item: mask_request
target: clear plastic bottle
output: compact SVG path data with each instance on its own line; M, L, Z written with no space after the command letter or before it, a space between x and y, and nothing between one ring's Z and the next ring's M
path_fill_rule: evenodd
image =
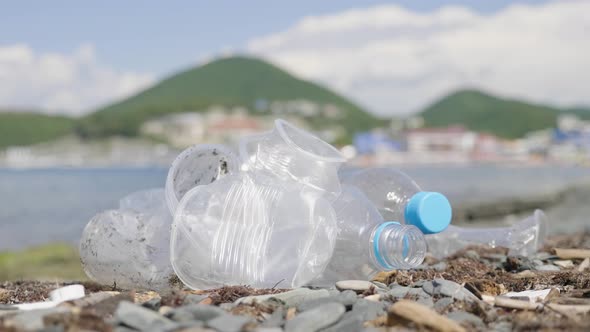
M196 186L209 184L226 175L232 173L239 171L240 163L236 154L231 150L223 145L215 144L201 144L189 147L180 153L173 162L169 170L166 181L166 200L169 208L172 213L175 211L179 201L188 191Z
M171 261L177 275L188 287L199 289L215 287L225 284L246 284L256 287L272 287L279 283L283 287L297 287L306 284L322 272L332 255L336 234L336 219L333 207L325 197L329 195L338 196L340 189L337 172L344 159L336 149L316 137L281 120L277 120L274 130L259 138L252 146L255 154L251 160L246 161L247 170L228 175L210 184L196 187L186 193L176 209L171 238Z
M335 210L338 227L338 232L333 255L322 275L310 283L315 286L329 286L342 279L357 279L368 280L380 271L387 271L395 269L410 269L422 264L427 248L424 236L419 229L411 225L403 225L395 221L385 222L379 212L367 198L358 188L348 185L343 185L341 195L332 204Z
M164 188L136 192L121 199L119 209L105 211L94 216L84 229L80 242L80 253L83 269L90 279L105 285L111 285L115 284L119 287L129 289L141 288L146 289L163 289L169 287L169 281L175 275L169 260L170 232L172 218L165 201Z
M355 186L361 190L380 212L385 220L395 220L405 224L413 225L420 229L424 234L431 234L440 232L447 228L452 218L452 208L447 198L440 193L421 191L420 187L408 176L402 172L392 168L369 168L341 174L341 183Z
M508 247L510 255L521 255L526 256L536 253L545 241L547 234L547 219L542 210L536 210L532 215L517 223L510 227L486 228L469 228L459 227L451 225L443 232L426 236L429 252L437 258L444 258L469 245L478 244L487 245L493 247Z

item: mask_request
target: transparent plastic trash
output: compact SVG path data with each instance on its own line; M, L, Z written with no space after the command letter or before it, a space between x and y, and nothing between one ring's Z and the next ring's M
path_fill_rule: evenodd
M278 283L283 287L297 287L306 284L323 271L332 254L336 233L336 219L334 210L325 196L338 196L340 189L337 172L344 159L336 149L312 135L282 120L277 120L273 131L257 136L257 140L248 143L252 150L252 158L244 159L244 171L230 174L210 184L196 187L187 193L180 202L176 210L171 237L171 261L177 275L189 288L200 289L214 287L226 284L246 284L256 287L273 287Z
M261 174L265 174L283 181L294 181L307 190L314 190L326 195L333 200L340 194L340 181L338 177L338 171L345 159L334 147L308 132L295 126L284 120L277 119L273 130L265 133L245 137L240 140L240 158L243 162L242 169Z
M84 229L80 243L80 254L83 267L89 278L102 284L131 289L137 288L154 289L168 288L170 279L175 275L170 262L170 230L172 218L165 201L164 188L136 192L120 199L120 209L105 211L94 216Z
M166 181L166 200L171 212L174 213L179 201L184 195L188 191L196 186L209 184L229 173L234 173L239 171L240 163L236 154L228 148L223 145L215 144L202 144L192 146L181 152L174 160L169 170Z
M385 220L395 220L402 223L416 226L425 234L431 234L440 232L447 228L452 218L452 208L447 198L442 193L422 191L418 185L408 176L401 171L391 168L369 168L341 174L342 183L354 186L360 189L375 206L383 216Z
M469 245L478 244L487 245L493 247L508 247L510 255L517 255L528 256L536 253L543 244L547 236L547 218L543 211L537 209L532 215L510 227L486 228L469 228L459 227L451 225L443 232L426 236L429 251L435 258L444 258Z
M358 188L348 185L343 185L341 194L336 201L332 203L336 213L338 228L338 233L333 254L323 274L310 283L315 286L332 286L337 280L348 279L354 279L369 280L380 271L388 271L396 269L408 269L416 267L422 263L426 253L427 246L422 232L413 225L403 225L394 221L384 222L383 218L379 212L367 198Z

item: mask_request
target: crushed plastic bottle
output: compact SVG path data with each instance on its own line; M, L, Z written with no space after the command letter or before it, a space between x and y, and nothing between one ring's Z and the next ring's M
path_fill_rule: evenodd
M228 174L238 172L240 165L238 158L230 149L222 145L216 144L202 144L189 147L183 151L176 157L169 170L166 181L166 200L171 212L173 214L181 198L191 189L199 185L207 185Z
M175 275L169 260L170 230L172 217L166 204L164 188L136 192L121 199L119 209L105 211L95 216L85 227L80 242L80 254L83 268L89 278L101 284L110 285L131 289L139 288L152 289L161 289L169 286L169 281Z
M282 120L277 120L273 131L257 137L256 142L249 142L254 154L251 159L247 159L242 171L230 174L210 184L196 187L186 193L176 209L171 238L171 259L173 267L179 278L189 287L196 289L210 288L226 284L246 284L256 287L271 287L279 283L284 287L298 287L306 284L322 272L332 255L337 230L334 209L325 197L339 195L341 189L337 174L339 167L345 160L335 148L316 137Z
M360 189L382 214L385 220L394 220L417 227L425 234L432 234L440 232L448 227L452 218L452 208L447 198L442 193L421 191L420 187L408 176L401 171L391 168L369 168L341 174L342 183L354 186Z
M482 244L494 247L508 247L510 255L517 255L528 256L537 252L547 238L547 221L544 212L540 210L536 210L532 215L510 227L486 228L469 228L459 227L451 225L443 232L426 236L429 252L437 258L444 258L469 245L478 244Z
M332 204L335 210L338 224L338 233L332 257L323 274L310 283L315 286L329 286L342 279L356 279L369 280L380 271L389 271L395 269L408 269L416 267L422 263L426 253L427 246L422 232L413 225L404 225L394 221L385 222L379 212L362 192L356 187L349 185L343 185L341 194L336 201Z

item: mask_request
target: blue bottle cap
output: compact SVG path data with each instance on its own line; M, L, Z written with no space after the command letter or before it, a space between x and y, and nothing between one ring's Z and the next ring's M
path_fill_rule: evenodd
M405 209L405 215L406 223L413 225L420 229L425 234L431 234L438 233L446 229L450 223L452 218L452 209L448 200L443 194L435 192L420 192L411 197Z

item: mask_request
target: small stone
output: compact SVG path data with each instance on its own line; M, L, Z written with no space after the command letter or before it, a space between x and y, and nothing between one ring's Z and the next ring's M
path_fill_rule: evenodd
M449 280L441 279L436 279L429 283L424 284L423 289L425 292L431 295L441 295L454 298L458 300L477 301L477 297L471 293L461 285Z
M434 305L434 307L433 307L436 311L441 312L448 307L454 303L454 299L453 298L446 297L439 299Z
M415 299L429 299L432 297L421 288L410 288L409 292L408 293L410 298Z
M142 306L151 310L157 311L160 309L161 305L161 298L159 297L155 297L141 304Z
M358 297L355 291L349 290L345 290L347 291L340 292L336 295L326 297L316 298L306 301L302 303L297 306L298 311L302 312L307 310L312 309L318 306L334 302L343 304L346 308L351 308L353 304L357 301Z
M218 307L214 306L199 304L194 305L184 306L171 310L166 316L173 320L177 322L184 322L196 320L206 322L213 319L227 314L224 310Z
M384 303L378 302L369 301L364 299L361 299L353 305L352 312L362 317L363 321L372 320L381 315L385 313Z
M6 304L0 304L0 311L10 311L17 310L19 309L15 306Z
M243 326L247 323L253 321L249 318L244 316L226 315L222 315L224 316L219 316L207 322L207 326L215 329L221 332L237 332L241 331Z
M304 312L296 316L285 324L285 332L300 332L317 331L325 327L327 327L337 322L346 310L343 304L337 303L329 303Z
M432 298L430 297L426 298L418 298L416 302L421 304L429 308L433 308L434 306L434 302Z
M342 280L344 281L340 281L336 282L336 288L342 291L345 290L350 290L354 291L358 293L362 293L368 290L372 287L374 287L373 283L363 280Z
M237 305L233 303L220 303L218 307L226 311L230 311L236 307Z
M313 290L306 288L299 288L283 293L244 297L239 299L234 302L236 304L252 304L255 302L261 303L271 298L277 299L283 302L288 306L297 306L304 302L312 299L324 297L327 297L331 294L325 289Z
M364 323L363 318L361 315L350 312L346 312L337 323L330 326L326 328L321 330L321 332L356 332L361 331Z
M130 327L140 330L157 329L161 330L166 329L173 329L178 325L170 320L151 310L125 301L120 303L115 313L115 316L118 321Z
M485 325L482 319L477 316L467 312L463 311L455 311L448 314L447 317L459 323L469 323L477 327L481 328L485 326Z
M553 264L563 268L570 268L574 267L574 264L572 260L557 260L553 261Z
M377 281L373 281L372 284L378 288L382 289L387 290L389 289L387 285L381 282Z
M201 295L195 294L190 294L186 295L183 301L183 305L199 304L199 303L209 297L207 296L209 295L199 294Z
M560 271L560 269L558 266L546 264L546 265L537 266L535 269L535 270L540 271Z
M18 330L37 330L42 329L44 325L43 318L46 316L57 314L64 314L70 312L70 309L63 307L55 307L53 308L32 310L28 311L21 312L7 319L5 322L6 325L12 326Z
M491 330L495 331L496 332L509 332L513 331L513 324L510 322L505 321L501 322L498 322L491 326Z
M158 312L162 315L166 315L175 309L169 306L161 306L158 310Z
M369 301L378 302L379 302L381 298L381 294L372 294L374 295L365 296L364 299Z
M398 286L396 287L391 289L387 294L394 299L400 299L406 297L406 296L409 292L411 289L412 288L402 286Z
M467 258L478 261L480 260L480 255L474 250L467 250L464 255Z
M421 288L424 284L425 283L430 281L424 280L419 280L414 282L409 286L412 288Z
M261 326L266 327L280 327L284 325L285 317L285 311L282 307L278 307L269 317L262 322Z
M540 266L546 264L543 261L538 259L535 259L531 262L533 262L534 266Z
M254 332L283 332L283 329L279 327L259 327L255 329Z

